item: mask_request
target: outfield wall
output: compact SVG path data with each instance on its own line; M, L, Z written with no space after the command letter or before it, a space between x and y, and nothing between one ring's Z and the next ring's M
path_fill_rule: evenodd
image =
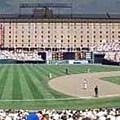
M43 64L47 62L43 60L44 61L32 60L21 60L7 59L1 59L0 62L0 64Z
M102 64L109 65L115 65L120 66L120 62L116 62L105 59L104 58Z

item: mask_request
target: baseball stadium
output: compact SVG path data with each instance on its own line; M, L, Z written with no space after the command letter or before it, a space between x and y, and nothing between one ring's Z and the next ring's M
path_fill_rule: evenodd
M39 120L34 118L33 119L28 117L31 111L35 111L40 118L38 119L52 120L120 120L120 15L107 13L105 14L72 14L72 3L21 3L19 6L19 14L0 14L0 120ZM24 9L29 12L25 14ZM62 14L64 10L66 13Z

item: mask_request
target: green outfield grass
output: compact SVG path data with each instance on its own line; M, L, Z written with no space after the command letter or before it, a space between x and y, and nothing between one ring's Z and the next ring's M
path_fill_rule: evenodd
M119 84L120 86L120 76L115 76L117 77L104 77L100 79L107 81L117 84Z
M94 99L90 100L80 99L57 92L51 89L48 85L49 78L48 77L49 73L51 73L54 78L59 76L63 76L67 74L65 74L65 69L68 68L69 72L69 74L76 74L83 73L87 72L88 68L93 72L110 71L120 71L120 67L119 66L115 66L87 65L39 65L34 65L30 64L32 65L0 65L0 108L4 108L23 109L44 109L42 108L49 109L68 109L66 108L73 109L93 108L100 107L112 107L119 106L120 108L120 97L109 98L103 99ZM120 81L119 78L117 83L119 85Z

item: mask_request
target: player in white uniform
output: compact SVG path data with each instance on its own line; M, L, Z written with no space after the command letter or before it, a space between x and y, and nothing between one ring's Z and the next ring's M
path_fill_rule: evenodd
M87 89L87 80L85 78L83 82L84 86L84 89Z

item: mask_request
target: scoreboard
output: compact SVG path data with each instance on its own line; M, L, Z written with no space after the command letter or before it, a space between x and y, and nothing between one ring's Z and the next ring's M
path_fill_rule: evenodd
M52 60L63 60L63 52L53 52L52 55Z
M81 52L53 52L52 55L52 60L76 60L85 59L86 56L85 53Z
M90 52L55 52L49 51L51 52L41 52L37 53L42 56L41 57L45 60L83 60L87 59L88 60L92 59L92 53Z

